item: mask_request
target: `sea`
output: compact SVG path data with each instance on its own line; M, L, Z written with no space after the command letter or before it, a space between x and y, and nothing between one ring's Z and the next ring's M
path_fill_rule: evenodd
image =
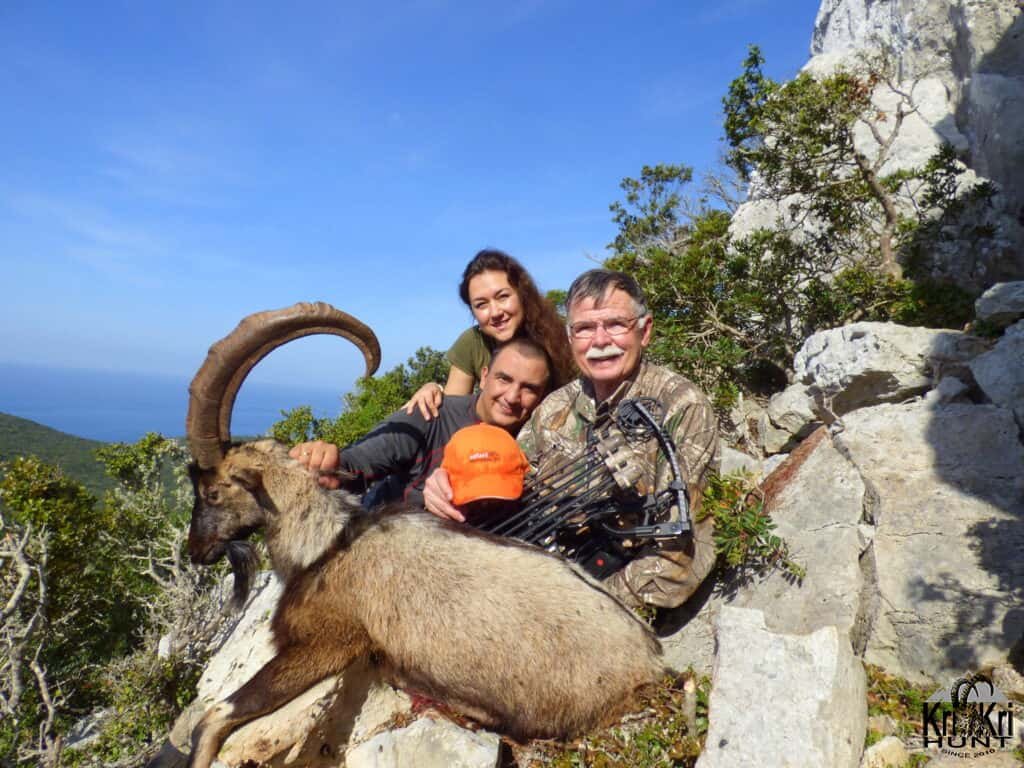
M183 437L188 401L189 378L140 373L60 368L0 362L0 412L31 420L60 431L81 437L108 442L133 442L149 432L157 432L167 437ZM236 400L231 427L233 435L251 437L262 435L282 416L282 411L308 404L317 417L334 417L341 413L343 390L291 387L246 380Z

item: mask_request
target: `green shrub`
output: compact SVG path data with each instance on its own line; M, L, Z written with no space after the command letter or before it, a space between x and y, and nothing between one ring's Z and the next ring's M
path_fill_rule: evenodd
M345 394L343 412L335 418L315 418L309 406L301 406L281 413L283 418L271 426L271 437L290 445L310 440L323 440L342 446L351 444L397 410L424 384L431 381L442 382L447 379L449 365L443 353L424 346L417 350L413 357L385 373L359 380L354 391Z
M806 574L805 568L790 557L788 546L774 531L776 526L764 508L763 494L752 480L741 475L722 476L712 472L703 496L700 517L712 516L715 521L714 541L721 565L741 572L756 572L778 567L794 580L801 580Z

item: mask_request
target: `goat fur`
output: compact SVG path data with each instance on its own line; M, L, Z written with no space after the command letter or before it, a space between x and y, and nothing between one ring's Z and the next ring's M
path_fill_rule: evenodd
M518 738L565 737L580 734L627 711L638 689L657 680L663 671L660 643L643 623L597 584L561 558L531 546L499 538L419 512L363 513L354 496L320 489L314 477L273 440L234 446L215 469L192 472L197 496L188 543L194 561L212 563L255 529L263 526L274 570L287 585L271 623L277 655L246 684L208 712L193 733L192 767L208 768L231 730L277 708L323 678L343 671L354 660L369 653L382 664L388 679L448 703L485 724Z

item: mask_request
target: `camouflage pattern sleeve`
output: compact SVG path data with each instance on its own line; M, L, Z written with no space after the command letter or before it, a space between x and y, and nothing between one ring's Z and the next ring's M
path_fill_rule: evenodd
M539 415L536 411L531 417L521 428L517 436L517 441L520 448L523 452L532 466L536 469L536 462L539 451L537 444L537 437L534 424Z
M582 451L587 436L574 416L573 404L580 388L578 381L571 383L547 395L518 434L517 441L533 467L537 469L556 449L571 456Z
M687 600L697 589L714 567L716 556L713 537L714 521L710 517L693 524L693 539L682 549L656 548L649 554L635 559L605 581L605 585L628 605L634 608L644 604L667 608L677 607ZM666 406L665 426L673 438L681 471L686 479L690 496L691 521L696 519L707 473L716 455L718 442L717 419L709 400L690 381L677 377L677 383L654 393ZM656 470L658 488L663 488L671 478L671 470L663 458Z
M701 394L698 402L689 402L674 411L670 410L666 419L666 426L675 443L677 456L681 470L691 488L691 494L694 489L703 489L708 471L713 464L717 454L718 444L717 418L709 401Z

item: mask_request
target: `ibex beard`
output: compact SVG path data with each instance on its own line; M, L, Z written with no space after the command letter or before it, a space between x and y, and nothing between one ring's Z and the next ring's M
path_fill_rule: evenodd
M276 654L248 683L209 711L194 731L191 766L208 768L226 738L236 727L278 708L324 678L344 671L354 660L369 655L379 663L387 679L440 700L485 725L518 738L574 736L616 719L635 703L635 694L663 673L660 644L649 629L612 596L561 558L534 547L491 536L420 512L398 509L366 515L352 495L321 490L314 477L271 440L229 448L214 468L192 470L196 499L188 542L193 561L209 564L228 554L236 577L236 600L244 600L255 565L246 537L263 528L274 570L286 585L271 624Z

